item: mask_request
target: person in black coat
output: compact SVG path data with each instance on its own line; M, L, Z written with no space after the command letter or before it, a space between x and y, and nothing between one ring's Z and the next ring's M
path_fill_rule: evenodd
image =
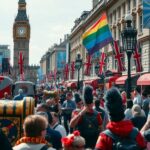
M8 138L6 137L2 131L1 129L0 132L0 149L3 150L12 150L12 147L9 141L8 142Z

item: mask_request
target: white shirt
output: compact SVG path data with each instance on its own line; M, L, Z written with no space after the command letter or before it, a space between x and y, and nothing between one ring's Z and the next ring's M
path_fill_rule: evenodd
M57 131L61 134L62 137L66 137L67 134L65 129L64 126L61 125L57 123L51 128Z
M133 104L137 104L142 107L142 99L140 94L137 94L133 101Z

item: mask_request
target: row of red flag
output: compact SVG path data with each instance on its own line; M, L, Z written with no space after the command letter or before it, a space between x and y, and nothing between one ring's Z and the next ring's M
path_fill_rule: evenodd
M123 60L124 55L120 50L117 41L114 41L112 45L114 53L114 57L117 62L118 66L118 72L122 72L125 71L125 66ZM75 67L75 62L72 62L69 67L69 64L66 64L64 68L64 79L67 80L69 79L69 70L70 72L70 78L73 79L74 79ZM142 71L141 58L141 54L140 54L138 46L137 47L133 54L133 57L135 61L136 67L136 72L140 72ZM90 74L92 63L91 64L92 59L92 55L87 55L86 60L86 62L84 64L85 68L84 69L84 75L85 75L89 76ZM99 75L102 75L103 73L104 68L107 55L103 52L101 52L99 63ZM23 63L23 54L21 51L19 54L19 60L18 65L19 63L20 76L20 80L24 80L24 76ZM57 70L55 67L54 71L52 71L48 74L46 78L50 80L52 79L56 80L57 76Z
M117 41L114 41L113 45L112 43L114 53L114 57L117 62L118 70L118 72L122 72L126 70L125 65L122 59L124 58L124 53L121 52L119 47ZM133 57L135 61L136 67L136 72L141 72L142 70L141 59L141 55L139 51L139 48L138 45L133 53ZM69 72L70 70L71 78L72 79L74 79L75 66L75 62L72 62L70 66L70 67L69 69L69 64L66 64L64 70L65 80L69 79ZM92 55L87 55L86 60L86 62L84 64L85 68L84 69L84 75L85 75L89 76L90 74L91 67L92 65L91 61L92 59ZM107 57L105 53L103 52L101 52L99 63L99 75L102 75L103 74L106 58Z

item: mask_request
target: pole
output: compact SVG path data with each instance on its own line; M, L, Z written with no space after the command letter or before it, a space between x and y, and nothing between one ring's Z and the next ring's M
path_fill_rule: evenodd
M81 89L80 88L79 77L80 69L78 69L78 77L77 90Z
M128 101L131 100L131 71L130 62L132 53L131 52L127 52L128 64L128 74L127 85L126 89L127 95L127 99Z

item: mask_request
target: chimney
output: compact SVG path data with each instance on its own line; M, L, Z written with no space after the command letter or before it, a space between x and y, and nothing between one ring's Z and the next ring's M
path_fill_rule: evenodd
M99 0L93 0L93 8L98 4Z

